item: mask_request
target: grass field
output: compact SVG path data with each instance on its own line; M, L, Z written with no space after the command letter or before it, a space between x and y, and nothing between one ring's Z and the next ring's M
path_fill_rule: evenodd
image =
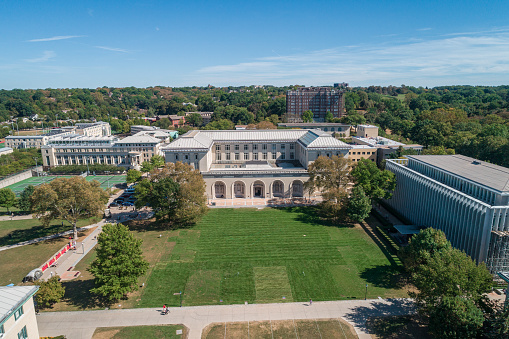
M137 307L154 307L165 303L174 306L179 305L179 297L172 294L182 291L183 305L230 304L247 302L254 303L349 299L364 298L368 283L367 298L406 296L406 292L396 287L393 279L400 269L400 263L396 261L395 256L385 253L361 227L338 227L321 225L313 215L314 209L295 208L291 209L213 209L192 229L179 231L177 236L170 237L167 242L174 244L172 250L161 257L152 270Z
M52 221L49 226L43 226L38 219L22 219L24 220L0 221L0 246L10 245L29 240L49 235L58 233L72 229L72 226L68 222L64 222L62 227L62 221ZM77 224L79 228L91 224L96 223L101 219L97 218L88 218L90 219L80 220Z
M249 322L238 322L218 323L212 324L205 328L202 334L202 339L245 338L265 338L269 339L274 338L288 339L301 338L326 338L349 339L358 338L352 326L345 321L338 318L335 319L296 320Z
M141 326L119 327L97 328L94 333L92 339L124 339L155 338L165 338L170 339L175 338L186 338L188 330L184 325L154 325L152 326ZM176 330L182 330L182 334L176 334Z
M67 178L74 177L71 175L65 175L61 176L51 175L47 175L49 176L33 177L29 178L8 186L17 196L23 191L26 186L31 185L36 186L40 185L44 183L48 183L57 178ZM98 180L101 184L101 188L106 189L112 187L118 184L125 183L125 175L99 175L95 176L91 175L86 177L87 181Z
M380 224L371 216L364 226L346 227L322 225L314 215L313 208L263 209L244 209L212 209L194 228L169 231L152 229L153 225L137 226L131 225L136 237L143 240L142 248L145 258L150 264L148 273L138 281L146 287L129 295L129 299L110 308L157 307L163 305L178 306L180 302L178 292L182 291L182 306L215 304L256 303L353 299L364 299L368 283L367 298L407 297L407 290L397 285L401 267L396 255L392 254L370 230ZM55 305L53 311L65 311L100 308L105 306L96 305L87 291L94 286L93 277L85 270L95 257L95 251L91 251L77 267L83 274L78 279L64 283L67 289L65 300Z

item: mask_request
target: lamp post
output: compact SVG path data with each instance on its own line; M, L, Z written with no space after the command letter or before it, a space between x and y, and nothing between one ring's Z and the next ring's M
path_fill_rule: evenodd
M366 288L365 293L365 300L367 300L367 296L368 284L366 284L365 287Z

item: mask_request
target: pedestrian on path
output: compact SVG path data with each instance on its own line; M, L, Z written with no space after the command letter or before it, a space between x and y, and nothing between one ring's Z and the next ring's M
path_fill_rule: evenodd
M312 299L310 299L309 304L311 307L312 303Z
M167 305L163 305L163 312L162 312L164 316L166 313L167 307L165 306Z

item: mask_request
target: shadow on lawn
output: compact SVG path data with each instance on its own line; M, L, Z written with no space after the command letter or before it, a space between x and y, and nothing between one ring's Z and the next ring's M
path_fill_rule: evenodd
M359 276L371 285L382 288L389 289L393 288L400 289L406 286L408 282L407 276L403 273L403 269L399 266L391 265L379 265L374 267L368 268L361 272Z
M89 290L95 287L94 280L92 279L87 280L77 280L65 281L61 283L65 288L65 293L63 301L69 304L77 307L81 309L87 309L102 305Z
M4 236L0 238L0 246L10 245L50 235L70 230L73 228L67 225L63 226L59 224L58 225L42 226L35 226L29 229L25 229L15 230Z
M416 312L413 301L406 299L386 299L382 301L373 301L367 306L355 306L343 317L357 327L368 333L374 332L367 327L367 322L370 318L375 317L402 315L414 314Z
M343 223L338 223L334 221L324 218L323 214L318 206L298 206L294 207L273 207L288 213L296 214L295 220L297 220L308 224L312 224L331 227L353 227L354 225Z

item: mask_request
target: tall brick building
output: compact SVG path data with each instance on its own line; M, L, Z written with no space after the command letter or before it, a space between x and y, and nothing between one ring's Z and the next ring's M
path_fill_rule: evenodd
M313 118L314 122L325 122L326 113L330 111L335 118L341 118L344 114L344 88L338 88L332 89L328 87L302 87L295 90L287 91L286 100L286 119L288 123L302 122L302 113L307 110L311 110L313 113Z

